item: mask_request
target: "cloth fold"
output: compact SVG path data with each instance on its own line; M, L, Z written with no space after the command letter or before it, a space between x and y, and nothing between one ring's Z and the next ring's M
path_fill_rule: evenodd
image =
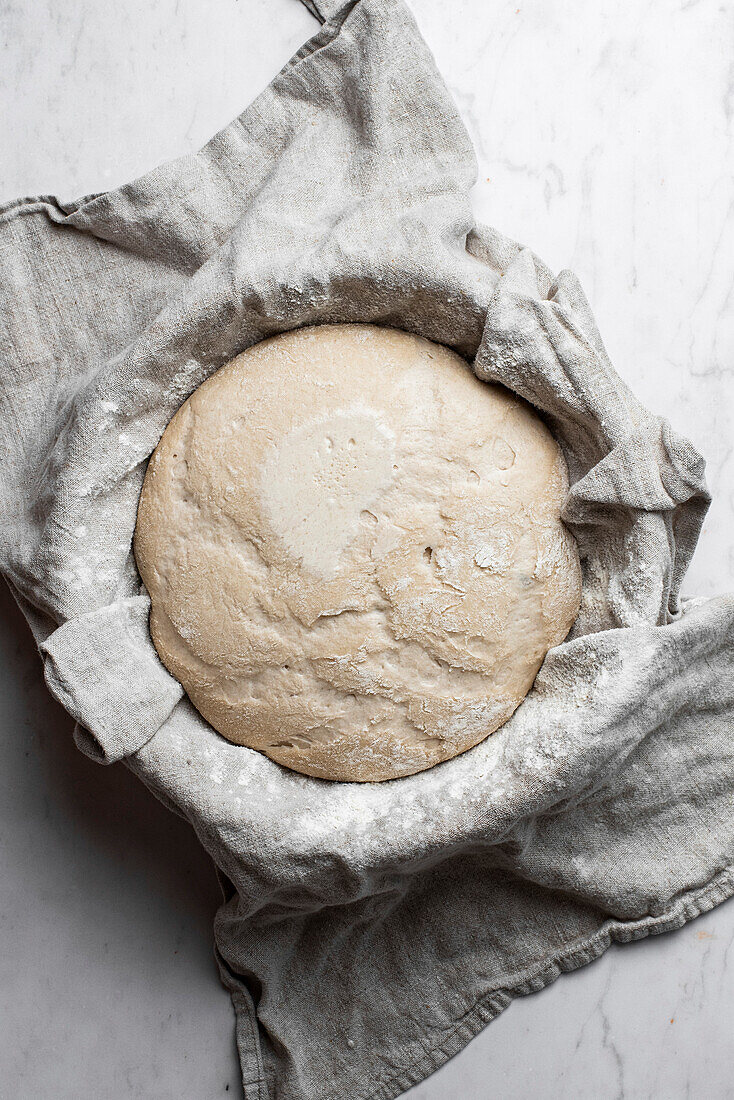
M76 735L77 745L99 763L113 763L137 751L156 733L183 695L183 688L165 669L154 648L148 627L150 600L146 595L121 600L68 621L51 634L39 647L45 660L44 675L49 690L82 727ZM128 688L123 696L119 689L122 669L128 680Z
M520 994L530 993L619 942L674 928L731 895L734 845L734 599L685 600L679 594L709 500L701 457L689 443L637 401L610 364L584 294L571 272L554 276L531 251L474 221L468 194L477 172L471 142L411 16L401 0L307 1L322 26L247 110L200 150L115 191L68 203L49 197L20 200L0 210L1 388L0 563L40 643L48 685L77 721L77 744L103 763L122 759L165 804L188 819L217 867L225 898L215 923L216 958L235 1007L243 1083L247 1100L387 1100L426 1076ZM418 775L381 784L333 784L299 775L221 737L201 718L157 659L146 627L148 605L130 548L147 459L175 410L206 377L244 348L275 332L332 320L394 325L449 345L468 358L480 378L507 386L537 407L563 446L572 481L564 515L579 544L583 573L582 611L569 638L549 654L527 699L499 732L463 755Z

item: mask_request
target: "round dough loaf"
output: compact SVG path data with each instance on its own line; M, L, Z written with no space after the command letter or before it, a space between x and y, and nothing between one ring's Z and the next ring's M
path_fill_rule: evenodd
M140 498L135 538L135 557L152 602L150 629L158 654L203 716L228 740L260 750L279 763L307 775L341 781L375 781L410 775L468 750L503 724L526 695L549 648L562 641L578 614L581 570L574 541L559 519L568 479L558 445L530 407L502 387L480 382L463 359L445 347L395 329L356 324L316 326L277 336L248 349L202 384L173 417L151 459Z

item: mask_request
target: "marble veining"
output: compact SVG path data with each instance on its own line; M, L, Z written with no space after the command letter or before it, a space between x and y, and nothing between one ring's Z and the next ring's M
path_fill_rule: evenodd
M690 595L734 589L734 21L734 7L719 0L611 0L587 5L558 0L412 0L413 11L460 108L477 150L479 173L473 198L478 218L533 247L554 269L571 267L583 282L615 366L642 399L691 438L706 456L714 501L685 588ZM0 1043L3 1086L16 1098L241 1097L228 997L220 987L211 955L211 919L219 897L211 868L187 827L158 806L123 768L97 769L71 745L69 720L47 697L29 635L3 589L0 665L1 814L0 925L12 946L1 963L6 1006ZM24 194L55 193L66 199L110 188L171 157L196 148L240 111L317 26L296 0L128 0L124 3L1 0L0 5L0 202ZM409 1093L413 1100L558 1100L726 1100L734 1095L734 905L728 903L676 933L610 950L601 960L514 1004L448 1065Z

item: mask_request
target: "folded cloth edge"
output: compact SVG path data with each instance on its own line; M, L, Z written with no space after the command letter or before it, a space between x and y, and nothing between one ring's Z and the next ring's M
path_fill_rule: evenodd
M548 957L519 973L512 984L495 989L478 999L472 1009L448 1028L445 1036L429 1046L422 1042L423 1053L406 1067L363 1090L350 1093L352 1100L393 1100L423 1081L461 1051L517 998L540 992L563 974L572 972L597 960L615 943L623 944L677 930L734 896L734 866L727 866L706 883L682 894L662 913L630 921L609 919L592 935L565 945ZM249 989L234 975L216 947L215 954L222 982L230 994L236 1014L236 1040L240 1061L245 1100L271 1100L264 1072L256 1012Z

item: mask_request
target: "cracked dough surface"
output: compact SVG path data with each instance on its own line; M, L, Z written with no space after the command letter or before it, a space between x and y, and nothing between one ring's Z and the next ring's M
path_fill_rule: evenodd
M558 445L535 412L505 389L478 381L465 361L449 349L395 329L366 325L322 325L277 336L248 349L202 384L173 417L150 461L140 499L134 545L138 567L151 598L150 630L157 652L203 716L228 740L254 748L295 771L327 779L373 781L404 776L435 765L472 747L506 721L529 690L548 649L564 639L578 612L581 580L576 544L559 519L568 480Z

